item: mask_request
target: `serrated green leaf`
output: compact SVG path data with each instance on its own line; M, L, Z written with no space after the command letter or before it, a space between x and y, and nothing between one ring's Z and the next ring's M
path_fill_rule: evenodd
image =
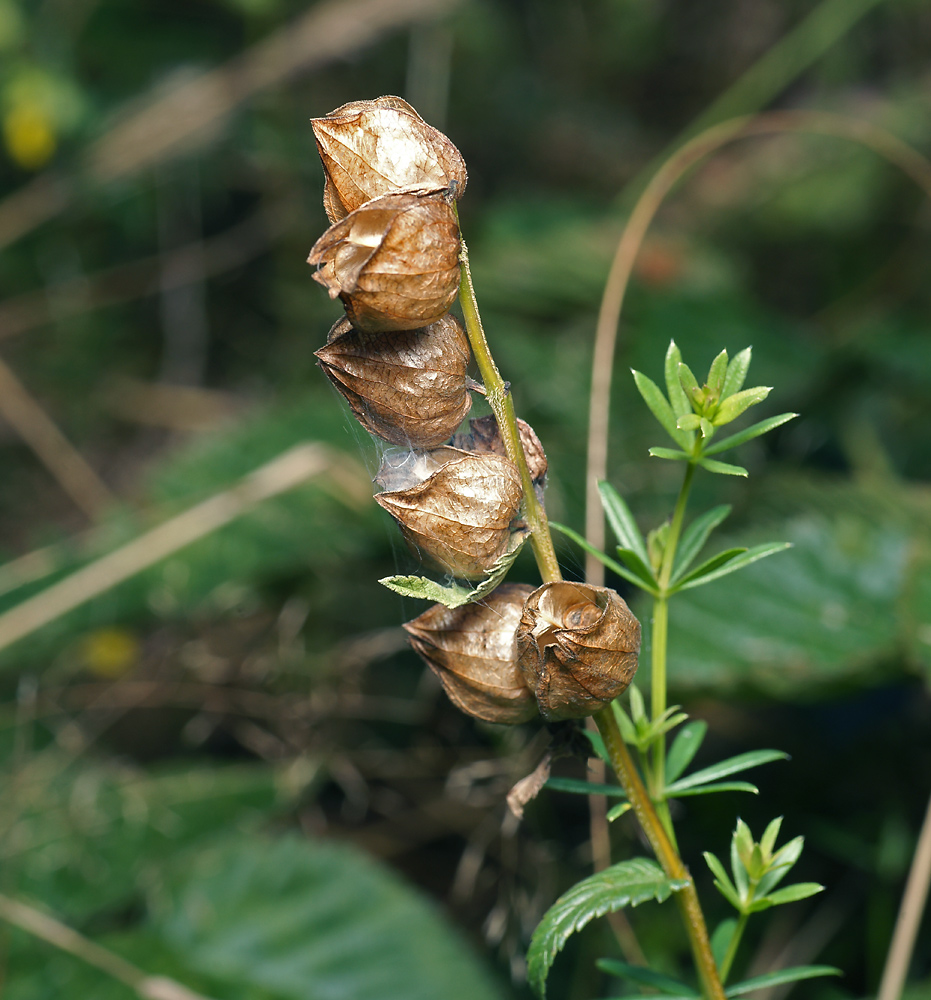
M807 979L832 975L842 975L842 971L834 967L820 966L801 966L766 974L748 979L729 987L726 991L726 997L732 997L741 996L759 989L775 986Z
M763 401L771 391L773 387L760 386L740 391L730 396L721 403L714 418L714 426L722 426L732 421L742 414L746 409Z
M710 557L693 570L685 575L677 585L670 587L670 594L679 589L686 589L690 587L700 585L703 579L732 561L738 556L749 551L744 547L734 547Z
M379 583L403 596L428 600L443 604L447 607L454 608L479 600L491 593L503 580L529 535L529 531L524 530L511 533L507 550L494 564L488 576L473 587L464 587L459 584L443 585L429 578L415 575L386 577L379 580Z
M712 852L704 852L703 856L708 866L715 878L714 883L719 892L738 910L742 909L741 900L734 885L720 860Z
M725 348L715 357L710 367L706 383L712 393L720 399L722 395L724 382L728 367L728 355Z
M666 790L668 794L675 793L707 783L772 761L789 759L789 755L781 751L769 749L745 752L695 772L671 784Z
M552 790L584 795L601 794L610 797L625 797L625 793L620 787L603 783L589 782L584 780L558 777L550 777L543 786Z
M728 516L732 509L730 505L718 505L694 520L683 533L678 546L671 583L675 584L679 580L706 543L712 531Z
M671 340L666 353L664 371L666 387L669 401L676 416L678 417L691 412L691 405L682 387L678 377L678 365L681 361L681 354L675 342Z
M599 494L605 514L619 545L638 554L645 564L650 564L644 540L631 511L628 505L613 486L609 483L603 481L598 483Z
M750 365L752 354L752 348L748 347L737 354L729 363L722 388L721 397L723 399L731 396L742 388Z
M587 552L591 554L620 577L651 594L656 595L656 590L648 586L642 578L618 562L588 543L586 539L572 529L557 522L549 521L549 526L565 535Z
M685 590L704 585L752 564L766 557L791 548L791 543L774 542L776 543L767 543L751 548L736 556L725 565L718 569L708 572L702 576L687 583L681 583L677 586L676 590Z
M801 900L817 894L824 890L824 886L813 882L803 882L794 884L766 894L765 898L767 898L772 906L781 905Z
M670 404L655 382L636 370L632 370L636 386L651 412L663 428L681 448L687 449L691 447L692 438L687 432L681 431L676 427L676 417Z
M671 977L642 966L637 966L615 959L598 959L595 964L598 969L614 977L653 987L665 994L673 996L698 998L698 994L688 985Z
M758 788L748 782L737 781L708 784L672 793L666 790L666 796L670 798L677 798L733 791L748 792L752 794L759 794Z
M618 556L637 577L651 589L657 588L658 584L653 573L652 569L649 564L642 559L639 554L631 549L618 546L617 551Z
M606 816L607 822L613 822L632 809L632 803L625 801L614 806L607 812Z
M721 462L716 460L704 458L700 458L697 464L708 471L719 474L747 477L749 473L743 467Z
M545 997L546 978L556 956L571 935L599 916L651 900L662 902L672 893L686 886L688 882L668 879L656 863L647 859L631 859L614 865L579 882L560 897L547 912L534 932L528 952L528 982L538 997Z
M744 430L719 440L712 446L703 449L703 455L713 455L738 446L764 434L798 416L797 413L786 412L754 424Z
M676 736L669 749L665 764L665 781L667 785L673 782L681 775L692 760L703 742L708 728L707 723L701 720L694 720L684 725Z
M651 457L658 457L669 460L681 461L682 460L688 460L692 457L684 451L662 447L651 447L648 452Z
M711 936L710 942L712 953L716 964L719 969L722 965L737 926L737 918L728 918L720 922Z

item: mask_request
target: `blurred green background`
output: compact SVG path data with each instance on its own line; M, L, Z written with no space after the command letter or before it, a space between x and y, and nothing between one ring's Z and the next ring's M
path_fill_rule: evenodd
M931 5L925 0L582 0L329 0L0 0L0 768L0 899L25 901L144 970L224 1000L394 1000L525 997L523 954L536 921L561 891L591 870L586 801L546 790L517 824L503 797L543 754L547 734L534 726L504 730L461 717L404 644L399 625L424 609L379 587L378 577L415 570L390 521L369 498L378 449L357 427L313 361L339 311L312 280L304 258L326 225L310 119L351 100L399 93L458 144L471 173L460 210L480 304L498 364L548 451L550 517L581 529L590 353L601 291L625 217L649 173L698 124L770 108L827 110L875 124L931 152ZM927 192L874 153L841 139L789 135L734 143L695 171L664 206L641 251L621 326L611 429L610 477L648 530L669 515L681 469L646 456L663 436L632 389L630 366L658 379L670 337L697 372L721 349L755 348L750 382L776 386L756 418L793 409L802 417L738 453L751 479L698 478L694 510L731 502L728 541L793 540L793 550L673 602L671 696L712 726L701 760L771 745L793 756L756 774L762 795L689 799L677 819L712 924L728 915L699 859L701 850L725 851L737 813L759 834L775 814L808 844L796 873L828 890L752 926L739 973L815 961L843 967L843 979L799 984L792 996L825 1000L875 995L931 777L931 355ZM1 925L0 968L4 998L133 997L134 987L17 927ZM595 922L556 960L550 995L585 1000L620 990L592 962L618 950L606 922ZM637 934L655 966L677 973L686 947L669 906L636 911ZM911 968L911 997L931 997L931 921L925 919ZM616 859L643 852L634 828L612 826ZM580 552L558 539L568 575L581 574ZM135 542L121 578L106 555ZM237 488L257 468L267 500ZM533 563L522 555L511 579L535 581ZM559 774L582 777L583 762L565 760Z

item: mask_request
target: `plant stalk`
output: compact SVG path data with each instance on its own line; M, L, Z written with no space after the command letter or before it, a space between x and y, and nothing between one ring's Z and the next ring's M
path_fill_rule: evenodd
M461 241L460 263L461 277L459 296L467 334L484 386L487 399L496 418L508 458L517 466L521 479L524 497L524 518L531 532L530 540L542 580L547 583L562 580L545 509L538 501L521 442L509 385L501 377L489 349L482 324L472 282L467 246Z
M665 828L655 810L622 737L609 705L595 714L594 718L601 734L613 767L657 858L668 878L686 882L685 887L674 894L683 919L706 1000L725 1000L725 994L712 953L706 925L694 884L689 873L668 836Z

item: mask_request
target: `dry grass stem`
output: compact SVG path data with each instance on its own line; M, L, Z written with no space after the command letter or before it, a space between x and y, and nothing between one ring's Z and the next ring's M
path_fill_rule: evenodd
M2 359L0 359L0 413L35 454L77 506L93 521L98 517L102 510L115 503L115 497L92 468L68 440Z

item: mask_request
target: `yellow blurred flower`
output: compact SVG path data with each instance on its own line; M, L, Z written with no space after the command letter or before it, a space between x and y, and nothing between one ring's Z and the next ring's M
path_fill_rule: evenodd
M130 630L114 627L97 629L84 637L81 644L81 657L87 669L97 676L114 679L124 675L132 669L138 661L140 653L140 645L138 640Z
M4 115L2 126L5 146L11 158L21 167L28 170L38 170L50 160L56 149L57 141L52 120L40 104L32 102L23 102L15 105Z

